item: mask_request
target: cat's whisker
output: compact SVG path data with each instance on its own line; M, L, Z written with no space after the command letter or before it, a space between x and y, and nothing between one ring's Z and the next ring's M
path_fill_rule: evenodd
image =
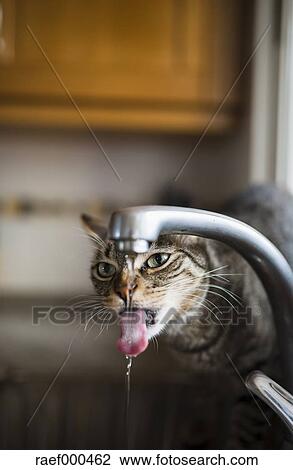
M86 338L92 329L95 325L96 323L94 319L94 318L100 314L100 312L94 312L89 319L86 324L84 330L85 335L84 340L84 342ZM89 329L88 327L91 322L93 323Z
M247 276L247 273L238 273L232 272L234 273L221 273L221 275L224 274L222 275L229 276ZM216 273L215 277L217 275Z
M99 299L100 300L96 299L97 300L85 300L78 302L73 303L73 304L70 306L76 310L77 309L87 308L94 307L103 306L103 301Z
M101 298L102 296L95 293L89 293L85 294L80 294L76 296L71 298L72 299L76 298L89 299Z
M208 302L210 304L215 308L218 310L219 314L223 315L222 314L222 313L218 306L210 300L206 298L202 300L205 302Z
M82 302L77 302L71 305L71 307L77 310L79 308L84 308L88 307L88 308L96 306L102 305L102 302L98 301L80 301Z
M105 324L106 318L102 323L101 328L100 326L100 331L97 336L97 338L103 333L107 325L106 322Z
M84 233L84 231L82 228L78 227L72 227L73 230L77 231L80 238L84 238L93 242L94 243L94 247L97 247L97 244L101 249L105 249L106 247L106 243L102 238L97 235L96 235L93 233Z
M101 331L104 324L108 330L108 322L107 322L109 310L105 307L101 309L98 309L91 317L88 323L90 323L90 321L93 321L93 323L89 330L87 332L86 336L87 336L94 326L95 324L94 318L100 316L100 318L102 321L100 328L100 332L98 335L99 337L99 334L103 331ZM105 314L107 315L104 315Z
M71 352L72 346L77 337L81 330L82 326L83 325L80 325L76 328L77 332L76 330L72 337L68 347L67 354L69 354Z
M103 298L102 296L94 295L80 295L67 300L67 303L72 302L74 300L76 301L72 304L74 304L78 302L99 300Z
M167 281L164 285L164 287L177 287L175 288L182 286L186 287L186 279L181 279L183 280L175 280L168 282ZM194 286L194 282L193 281L191 285Z
M225 277L230 276L228 277L233 276L245 276L248 274L244 273L236 273L232 272L234 273L226 273L216 274L212 274L211 277L222 276L227 276Z
M159 351L159 344L158 340L156 336L154 336L154 340L157 348L157 354Z
M219 323L224 330L225 328L221 321L213 310L208 307L204 304L204 301L202 305L202 306L208 310L216 319Z
M215 285L216 284L212 284L204 285L203 283L202 287L210 288L208 287L216 288L226 293L241 306L243 306L242 300L237 294L233 293L229 290L221 286Z
M203 276L200 278L204 280L207 279L214 279L218 281L219 282L223 282L227 283L231 281L230 280L220 275L209 275L207 276Z
M230 301L230 300L226 298L226 297L222 295L217 292L213 291L210 289L209 288L209 292L225 300L233 309L237 314L237 311L235 307ZM206 293L206 290L204 289L197 288L198 290L202 290L201 291Z
M75 310L82 309L89 309L91 308L103 306L103 303L101 302L85 302L81 303L78 303L72 306ZM76 313L78 313L77 311Z
M65 303L66 304L76 299L76 300L79 299L87 299L93 294L81 294L74 296L67 299Z
M205 274L200 277L202 279L213 279L218 280L216 281L222 280L226 282L230 282L230 280L226 278L228 277L235 276L244 276L247 274L241 273L223 273L219 274L213 274L207 275Z
M94 248L98 248L100 251L104 251L106 249L106 245L100 241L98 239L91 236L88 237L92 243Z
M65 303L65 306L71 308L76 316L79 317L84 314L92 307L98 306L102 306L102 300L101 296L94 295L88 294L89 295L83 294L82 294L68 299ZM80 310L82 311L77 311Z
M195 300L197 301L195 305L197 305L200 307L205 302L209 303L211 305L218 311L221 316L222 314L223 313L216 304L215 304L210 300L206 298L202 298L202 297L199 298L197 294L187 294L185 297L189 298L191 300Z
M95 316L100 316L104 314L104 313L109 311L108 310L106 307L98 307L94 309L93 308L93 312L90 316L85 325L84 330L85 332L87 329L87 327L88 325Z
M206 272L205 273L205 274L209 274L214 272L217 271L221 270L222 269L227 268L230 266L228 265L224 265L219 267L218 267Z
M97 313L93 313L89 318L86 323L84 327L84 332L86 332L88 326L91 321L96 314Z
M89 327L87 331L84 331L85 333L83 341L84 343L86 339L90 332L93 328L95 324L94 320L90 328ZM93 315L93 317L91 317L90 321L92 321L94 317L96 315Z
M158 354L158 342L156 336L152 336L154 337L151 337L151 341L154 346L154 348Z

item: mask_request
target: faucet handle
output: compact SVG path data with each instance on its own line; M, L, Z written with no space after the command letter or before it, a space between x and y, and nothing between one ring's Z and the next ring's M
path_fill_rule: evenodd
M260 371L254 371L249 374L246 380L246 387L271 407L280 417L287 426L290 432L293 434L293 397L290 393L269 377Z

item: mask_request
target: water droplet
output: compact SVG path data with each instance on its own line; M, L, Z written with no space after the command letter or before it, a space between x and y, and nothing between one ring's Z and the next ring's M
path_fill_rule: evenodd
M135 285L135 279L136 277L134 264L136 255L126 254L125 257L126 262L128 270L128 286L129 290L130 290L134 289Z

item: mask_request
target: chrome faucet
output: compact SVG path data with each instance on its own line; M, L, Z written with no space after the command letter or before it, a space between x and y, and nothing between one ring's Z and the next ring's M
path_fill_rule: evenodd
M142 253L147 251L151 243L158 239L161 234L171 233L195 235L223 242L241 254L253 268L263 284L269 298L273 310L278 338L285 386L293 394L293 272L282 254L267 238L248 225L235 219L216 213L200 210L184 208L163 206L142 206L123 209L112 214L108 234L109 239L113 240L119 250L129 253ZM260 380L252 376L248 380L248 387L262 398L274 408L292 429L292 420L293 398L285 391L281 393L279 385L269 386L271 400L268 394L268 388L260 385ZM280 400L284 400L284 392L288 394L287 398L288 406L284 408ZM262 384L266 383L262 375ZM272 385L272 380L267 378Z
M277 383L260 371L254 371L249 374L246 380L246 384L247 388L264 401L281 417L291 433L293 433L293 396L289 393Z

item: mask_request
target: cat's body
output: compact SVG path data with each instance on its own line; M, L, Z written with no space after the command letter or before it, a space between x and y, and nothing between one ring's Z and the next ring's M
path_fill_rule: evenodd
M135 261L135 288L132 293L133 306L148 313L147 334L149 338L164 331L165 335L179 361L199 383L199 395L206 396L207 403L204 410L200 399L196 410L197 396L194 401L195 413L206 413L208 425L205 438L194 429L194 440L190 439L191 447L215 447L254 448L273 445L267 439L271 417L268 409L262 410L247 391L244 384L245 376L253 369L260 369L278 376L277 351L274 324L269 302L260 282L251 268L242 257L221 243L189 236L161 236L147 255L139 255ZM275 243L293 267L293 198L273 188L264 187L251 190L241 196L225 208L225 212L252 225ZM112 244L105 244L99 240L99 246L92 268L92 280L103 307L115 309L121 315L127 306L127 296L121 294L121 286L127 289L127 266L121 254L117 253ZM208 398L216 402L222 395L222 407L229 402L225 425L226 436L215 442L212 432L208 432L213 426L208 418L209 412ZM113 263L112 275L104 277L104 268ZM220 409L219 416L214 413L214 420L222 420ZM97 232L92 226L92 234Z

